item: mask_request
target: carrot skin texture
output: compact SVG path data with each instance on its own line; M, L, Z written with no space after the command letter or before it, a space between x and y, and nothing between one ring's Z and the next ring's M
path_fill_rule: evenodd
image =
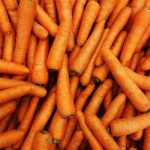
M9 123L12 116L12 114L8 115L3 119L0 121L1 126L0 127L0 133L4 132L4 130L5 132L7 128Z
M150 127L149 127L145 129L144 134L143 147L142 145L143 150L146 150L150 148Z

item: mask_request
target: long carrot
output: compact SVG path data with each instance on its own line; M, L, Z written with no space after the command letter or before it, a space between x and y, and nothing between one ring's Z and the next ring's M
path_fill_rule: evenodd
M145 129L144 134L144 138L142 148L144 150L148 150L150 147L150 127L149 127Z
M35 117L31 126L28 134L22 146L22 149L29 149L31 150L33 145L33 141L35 136L37 132L42 130L45 126L51 115L54 109L55 105L55 93L50 93L52 94L49 94L47 98L45 100L40 109L38 113Z
M48 69L46 63L47 58L48 54L48 50L49 42L47 37L45 40L40 40L37 46L36 52L35 54L34 61L32 69L31 78L32 78L32 82L38 84L45 84L47 83L49 78L48 75L49 75L48 73Z
M150 103L149 101L143 93L132 80L126 73L123 68L123 67L119 61L112 53L110 50L111 49L106 49L102 51L102 57L105 62L108 66L113 76L120 86L121 88L127 96L132 104L133 104L136 109L142 112L143 112L147 111L150 107ZM135 92L136 90L136 94ZM142 102L141 100L142 98ZM125 81L127 82L124 82Z
M73 98L72 98L70 86L69 79L68 62L68 58L66 54L63 59L62 67L61 68L58 73L57 85L56 90L57 106L58 111L64 118L68 118L69 116L69 118L73 116L75 112L75 107L73 102Z
M72 74L76 74L81 75L85 69L88 64L88 62L91 58L93 54L95 49L97 46L102 34L104 27L105 21L103 21L101 22L96 24L92 33L84 45L81 49L79 53L71 65L70 69Z
M13 61L19 63L23 64L25 61L25 59L29 42L31 31L35 16L36 12L36 4L35 2L31 0L32 1L26 0L24 0L19 3L18 12L17 30L16 41L16 42L14 54Z
M8 115L0 121L1 126L0 127L0 133L4 132L7 128L9 123L12 116L12 114L11 114L9 115Z
M138 44L138 43L144 34L148 27L150 23L150 12L147 10L140 10L136 15L133 22L132 28L131 28L124 44L120 58L121 63L126 66L129 66L131 59L133 55Z
M83 14L81 23L77 38L77 42L78 46L83 46L84 42L85 43L87 39L93 24L94 23L99 11L100 6L99 5L98 3L94 1L89 1L91 2L88 2L85 8L85 10Z

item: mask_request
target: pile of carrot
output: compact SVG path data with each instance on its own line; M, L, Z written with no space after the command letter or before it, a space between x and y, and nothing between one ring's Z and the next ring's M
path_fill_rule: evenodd
M9 150L71 150L150 150L150 0L0 0L0 104L0 149Z

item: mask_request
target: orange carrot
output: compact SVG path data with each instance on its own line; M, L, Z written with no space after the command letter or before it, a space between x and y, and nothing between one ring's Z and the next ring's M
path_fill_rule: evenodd
M1 13L0 18L0 26L3 32L5 33L9 33L11 31L12 27L8 17L8 15L3 2L4 1L0 0L0 15Z
M88 145L88 142L85 137L84 137L81 144L80 143L79 150L85 150Z
M48 81L48 77L49 79L48 74L49 76L48 71L48 69L46 63L47 58L48 54L48 50L49 42L47 37L45 40L40 40L37 46L37 48L35 54L34 61L32 69L31 78L32 78L32 82L36 84L46 84Z
M17 29L17 21L18 9L18 5L17 0L3 0L3 2L5 6L7 11L12 23L15 30Z
M140 64L140 66L141 70L146 71L148 71L150 68L150 56L146 57Z
M131 59L140 40L146 31L150 23L150 12L147 10L140 10L136 15L133 22L132 28L131 28L124 44L120 58L121 63L126 66L129 66Z
M100 106L102 103L103 99L107 93L110 88L112 87L113 83L111 79L108 79L106 80L97 88L92 97L90 101L85 110L85 114L88 115L93 115L97 114L98 110L99 110Z
M103 101L105 110L107 110L109 106L112 101L112 95L113 97L112 93L112 89L110 89L104 98L104 103Z
M23 64L25 61L25 59L29 42L31 31L35 16L36 12L36 3L34 1L30 0L24 0L19 3L18 11L18 15L17 28L16 43L14 53L13 61L19 63Z
M150 9L150 0L147 0L145 5L144 8L146 9Z
M77 131L79 130L75 131L74 136L73 134L72 138L69 143L66 149L67 150L78 150L78 148L80 145L83 139L83 135L82 131Z
M107 23L107 27L111 27L111 26L114 22L117 17L117 16L124 7L126 7L129 1L130 0L119 0L114 9Z
M150 147L150 127L149 127L145 129L144 133L144 137L142 149L144 150L148 150Z
M76 3L76 0L71 0L72 10L72 12Z
M114 150L118 150L120 149L118 145L113 138L108 132L99 118L95 115L94 116L92 115L93 116L89 115L85 115L86 121L87 124L90 129L93 133L97 139L102 145L105 149L113 150L116 149Z
M44 102L41 107L38 113L35 117L33 121L28 134L22 146L22 149L29 149L31 150L33 145L33 141L35 136L37 132L41 131L45 126L51 115L54 109L55 105L55 93L50 93L52 94L49 94L47 98L44 101Z
M18 141L20 140L23 135L23 132L16 130L11 130L0 134L0 148L4 148L14 144Z
M150 103L146 96L143 93L137 86L129 76L128 78L128 76L123 68L123 67L119 61L112 53L110 50L111 49L104 49L102 52L102 57L105 62L108 66L113 76L129 99L130 101L138 111L144 112L148 110L150 107ZM135 92L136 90L136 94ZM142 98L142 102L141 100ZM127 82L124 82L125 81Z
M134 140L134 141L138 141L141 140L141 139L143 135L143 130L139 130L139 131L134 133L130 135L130 138Z
M0 57L1 59L3 48L3 34L1 28L0 30Z
M73 29L72 27L70 33L67 46L66 51L72 51L75 46L74 34L73 33Z
M79 96L83 89L83 88L80 84L79 86L76 93L76 98Z
M49 33L48 32L45 28L35 21L33 24L33 26L32 30L35 35L41 39L43 39L47 38Z
M1 126L0 127L0 133L5 131L7 128L10 120L12 116L12 114L11 114L9 115L8 115L0 121Z
M67 127L67 122L68 120L63 118L59 113L57 110L56 111L51 122L48 130L51 134L52 135L52 139L53 143L58 144L62 141L65 135Z
M117 143L119 146L121 150L126 150L127 138L127 136L122 136L117 138Z
M98 3L94 1L89 1L91 2L88 2L85 8L85 10L83 14L81 23L77 38L77 42L78 46L83 46L87 39L93 24L94 23L99 11L100 7Z
M94 52L94 51L97 46L102 34L104 27L105 21L103 21L101 22L96 24L92 33L84 45L81 49L77 56L71 65L70 69L72 74L76 74L81 75L85 69Z
M56 90L57 106L58 111L64 118L68 118L69 116L69 118L73 116L75 111L75 107L73 102L73 98L72 98L70 86L69 79L68 62L68 58L66 54L63 59L62 67L60 69L58 73L57 85Z

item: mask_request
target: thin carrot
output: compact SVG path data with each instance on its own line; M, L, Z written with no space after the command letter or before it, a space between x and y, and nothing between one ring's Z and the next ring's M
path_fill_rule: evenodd
M144 138L142 148L144 150L148 150L150 147L150 127L149 127L145 129L144 134Z
M126 7L129 1L130 0L119 0L116 5L107 23L107 27L111 27L111 26L114 22L117 17L117 16L124 7Z
M140 10L136 15L134 19L132 27L129 32L123 47L122 52L120 58L121 63L126 66L129 66L131 59L140 40L144 34L148 27L150 23L150 12L147 10Z
M18 141L20 140L23 135L23 132L21 131L15 130L11 130L0 134L0 148L4 148L14 144Z
M88 36L92 27L92 26L94 23L99 11L100 7L98 3L94 1L89 1L91 2L88 2L85 8L85 10L83 14L81 23L77 38L77 42L78 46L83 46L86 41L88 38Z
M58 144L62 141L65 135L66 131L67 124L68 120L63 118L59 113L57 110L56 111L51 122L48 130L51 134L52 135L52 139L53 143Z
M119 61L112 53L110 50L111 49L104 49L102 52L102 57L105 62L108 66L113 76L129 99L130 101L138 111L144 112L148 110L150 107L150 103L149 101L143 93L137 86L129 76L128 78L128 76L123 68L123 67ZM135 92L136 90L136 94ZM142 102L141 100L142 98ZM124 82L125 81L127 82Z
M35 54L34 61L32 69L31 78L33 83L38 84L45 84L47 83L49 78L48 75L49 75L48 73L48 69L46 63L47 58L48 54L48 49L49 43L48 38L47 38L43 40L39 40Z
M66 51L72 51L75 46L74 34L73 33L73 29L72 27L70 33L67 46Z
M8 15L3 2L4 1L0 0L0 15L1 13L0 18L0 26L3 32L5 33L9 33L11 31L12 27L8 17Z
M75 112L75 107L73 102L73 98L72 98L70 86L69 79L68 61L68 58L66 54L63 59L62 67L60 69L58 73L57 85L56 90L57 106L58 111L64 118L68 118L69 116L69 118L73 116Z
M94 51L97 46L102 34L104 28L105 22L106 21L102 21L102 22L96 24L92 33L84 45L81 49L77 56L71 65L70 70L71 70L71 74L76 74L81 75L85 69L94 52Z
M76 98L79 96L83 89L83 88L80 84L79 86L76 93Z
M112 101L112 95L113 97L112 90L111 88L107 93L105 97L104 98L104 102L103 100L105 110L107 110L109 106Z
M1 126L0 127L0 133L5 131L7 128L10 120L12 116L12 114L11 114L9 115L8 115L0 121Z
M14 53L13 61L19 63L23 64L25 61L25 59L29 42L31 31L34 20L36 13L36 5L35 1L30 0L24 0L19 3L18 11L18 15L17 28L16 43Z
M22 149L29 149L31 150L33 145L33 141L35 136L37 132L42 130L45 126L51 115L54 109L55 105L55 93L50 93L52 94L49 94L47 98L44 101L44 102L41 107L38 113L35 117L33 121L28 134L22 146Z

